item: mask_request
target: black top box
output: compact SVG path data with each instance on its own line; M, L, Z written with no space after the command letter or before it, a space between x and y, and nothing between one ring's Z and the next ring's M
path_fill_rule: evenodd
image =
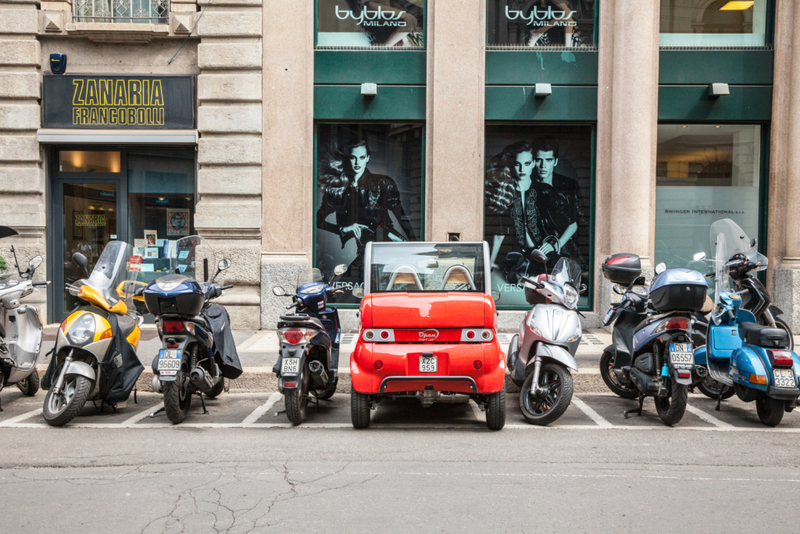
M604 277L613 283L628 287L635 279L641 275L641 264L640 257L634 254L619 253L608 257L605 261L602 266Z

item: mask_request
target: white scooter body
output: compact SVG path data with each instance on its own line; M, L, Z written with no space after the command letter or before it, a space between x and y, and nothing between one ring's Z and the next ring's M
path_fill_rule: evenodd
M36 370L36 363L41 344L43 326L36 308L26 304L21 304L20 300L31 294L34 288L31 280L15 280L4 282L0 281L0 321L6 336L0 339L0 361L5 379L4 385L14 384L24 380Z

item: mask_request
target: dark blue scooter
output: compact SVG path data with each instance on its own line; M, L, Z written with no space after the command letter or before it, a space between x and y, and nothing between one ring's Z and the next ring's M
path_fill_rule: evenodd
M763 424L774 427L780 423L785 412L790 412L798 405L800 366L800 359L790 348L790 338L786 330L757 324L757 319L751 312L742 308L742 299L739 293L729 291L733 286L729 270L744 258L750 262L766 265L766 258L755 251L754 245L738 225L729 219L723 219L714 223L711 228L712 246L716 248L715 267L716 293L715 305L708 331L707 344L695 352L695 364L706 366L708 375L718 382L734 389L737 396L744 402L756 401L758 417ZM721 395L716 406L720 410Z
M304 421L310 395L314 396L314 402L319 405L319 399L328 400L335 393L338 382L338 365L341 328L337 308L327 307L327 302L333 295L345 291L341 289L334 291L329 284L324 282L320 271L315 268L300 274L294 294L287 293L282 287L273 287L273 293L278 297L293 297L293 302L287 309L296 309L295 313L281 316L277 326L280 345L279 357L273 369L278 378L278 390L284 395L287 417L295 425ZM348 269L346 265L338 265L334 270L335 276L331 283Z

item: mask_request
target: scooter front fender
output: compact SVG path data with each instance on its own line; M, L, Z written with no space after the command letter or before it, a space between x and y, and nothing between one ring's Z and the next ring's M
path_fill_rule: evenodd
M96 374L92 366L87 363L80 361L71 361L68 365L64 371L64 376L71 375L77 375L85 377L90 380L94 381L96 377Z
M549 360L554 361L576 371L578 370L577 364L572 354L562 347L554 345L549 345L541 342L537 345L535 357L528 362L526 374L530 372L530 369L538 358L544 362Z

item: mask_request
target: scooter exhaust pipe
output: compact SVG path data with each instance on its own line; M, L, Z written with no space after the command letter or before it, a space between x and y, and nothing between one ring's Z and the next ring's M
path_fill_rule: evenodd
M327 387L328 381L328 376L326 371L321 362L314 360L309 363L308 367L313 386L316 389L321 389Z
M194 369L190 372L190 379L193 384L197 388L204 393L210 392L213 387L213 383L210 383L210 378L203 369L198 367Z

